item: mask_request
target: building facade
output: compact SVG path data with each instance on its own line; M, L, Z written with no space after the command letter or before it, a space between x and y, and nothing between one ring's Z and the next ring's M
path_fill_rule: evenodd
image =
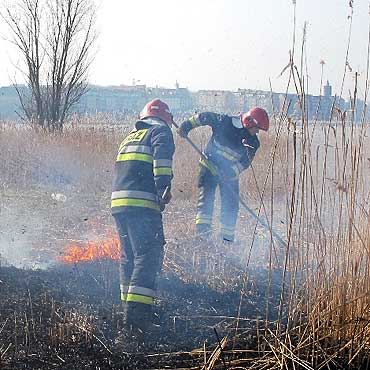
M357 101L356 109L352 108L350 103L347 103L342 99L332 95L332 89L328 80L323 89L323 95L318 96L312 95L305 95L303 103L297 94L273 92L240 88L236 91L220 90L200 90L193 93L186 88L181 88L177 82L175 88L149 87L145 85L125 85L104 87L100 86L90 86L88 91L74 108L74 113L88 115L101 113L120 114L137 114L147 102L155 98L160 98L167 102L175 114L189 114L196 111L212 111L221 113L236 114L247 111L254 106L261 106L271 115L282 111L298 121L302 121L302 104L305 120L330 121L334 107L338 108L343 111L347 109L355 111L355 118L358 120L362 118L361 110L364 105L362 101ZM0 88L0 119L14 119L18 117L19 105L18 98L15 88L11 86Z

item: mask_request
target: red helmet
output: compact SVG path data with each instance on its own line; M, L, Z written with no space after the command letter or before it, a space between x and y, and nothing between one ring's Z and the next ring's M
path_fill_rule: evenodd
M258 107L255 107L251 109L246 113L242 114L241 119L242 124L244 128L248 128L257 127L262 130L267 131L269 127L269 120L267 112L262 108Z
M141 111L139 115L139 119L143 119L149 117L155 117L160 119L165 122L170 126L172 125L173 121L173 116L167 104L159 99L154 99L146 104L142 111Z

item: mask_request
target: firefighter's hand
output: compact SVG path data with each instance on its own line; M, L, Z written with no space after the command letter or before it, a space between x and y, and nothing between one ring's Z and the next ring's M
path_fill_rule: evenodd
M160 198L159 207L160 207L160 211L163 212L165 210L165 206L169 203L172 197L171 193L169 191L168 195L169 194L166 198L167 199Z
M172 196L171 192L169 188L166 188L162 195L159 199L160 212L161 211L162 213L165 209L166 204L168 204L172 198Z
M185 131L182 127L181 125L177 130L178 135L183 138L186 138L187 137L187 133Z
M170 190L166 190L163 194L161 198L161 200L164 204L168 204L171 200L172 199L172 195Z

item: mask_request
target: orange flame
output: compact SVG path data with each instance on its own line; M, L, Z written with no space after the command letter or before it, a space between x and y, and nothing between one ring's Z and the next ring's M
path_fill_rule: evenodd
M71 264L73 263L86 262L109 259L114 260L119 260L121 256L121 251L120 244L119 240L117 236L112 235L103 241L90 241L84 244L78 243L67 246L67 247L64 253L60 258L63 263Z

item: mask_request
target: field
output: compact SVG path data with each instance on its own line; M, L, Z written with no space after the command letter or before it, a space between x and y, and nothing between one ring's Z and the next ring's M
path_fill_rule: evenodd
M0 165L0 249L1 253L0 282L0 369L147 369L151 368L238 369L303 369L370 368L370 262L369 213L370 152L367 126L337 118L329 123L316 122L295 124L290 119L276 118L269 134L260 133L262 145L252 165L241 178L241 193L248 206L268 224L270 229L263 227L241 208L235 245L226 247L218 241L216 221L214 239L206 244L195 237L194 221L197 187L198 157L183 140L176 138L175 175L172 200L164 215L167 245L163 271L160 278L157 315L161 330L150 354L124 354L115 347L114 340L120 331L117 261L109 259L70 264L63 262L63 255L69 246L116 245L115 231L109 208L111 177L117 146L130 126L124 122L113 122L107 117L98 117L89 121L73 122L59 135L38 133L30 128L3 122L0 129L1 160ZM202 148L209 136L206 129L200 129L190 137ZM287 242L283 245L272 238L272 228Z

